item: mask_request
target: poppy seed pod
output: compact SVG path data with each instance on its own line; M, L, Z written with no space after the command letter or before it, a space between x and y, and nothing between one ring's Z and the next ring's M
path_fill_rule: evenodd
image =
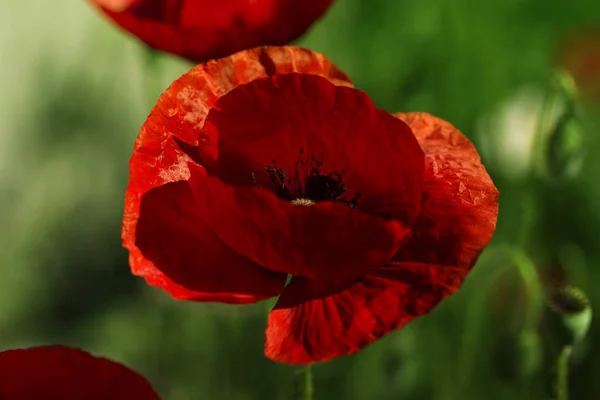
M579 172L585 158L586 142L584 128L572 104L561 115L549 135L548 139L546 156L547 172L550 177L558 179L566 179L575 177Z
M565 286L554 289L548 296L548 307L546 315L546 319L549 336L557 349L575 345L581 342L585 337L587 333L591 322L592 314L592 310L588 299L584 292L577 288L572 286Z

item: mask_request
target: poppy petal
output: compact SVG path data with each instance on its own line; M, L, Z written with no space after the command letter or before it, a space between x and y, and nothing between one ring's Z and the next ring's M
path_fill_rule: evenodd
M486 171L475 148L468 139L449 123L425 113L395 114L411 127L425 154L425 173L421 214L413 226L413 234L408 244L394 257L394 261L405 261L444 265L471 269L480 253L490 241L495 230L498 211L498 192Z
M4 351L0 353L0 398L4 400L32 400L47 399L78 400L82 399L97 400L103 399L126 400L134 399L159 400L158 396L144 377L120 364L104 358L96 357L77 349L60 346L48 346Z
M322 202L310 207L296 206L277 197L273 192L253 186L238 186L230 185L211 175L202 167L190 161L189 168L191 175L187 180L161 186L147 193L142 200L136 244L146 258L173 280L184 286L200 291L236 289L247 294L271 296L281 290L285 279L279 280L282 275L255 267L249 260L273 271L326 279L342 279L360 276L385 264L406 241L410 231L402 222L374 217L340 203ZM228 268L221 267L225 260Z
M209 0L90 0L120 27L136 36L152 48L176 54L197 62L226 56L242 50L264 45L285 45L303 34L330 6L333 0L254 0L221 0L217 2Z
M165 185L146 193L142 199L138 224L136 245L141 251L144 257L151 262L172 281L192 291L206 294L201 300L239 303L252 302L279 295L286 282L286 275L270 271L235 252L220 239L210 228L203 209L206 205L198 201L191 186L196 181L191 178L188 182L184 180Z
M133 155L130 161L130 178L125 197L125 208L122 231L123 245L129 250L132 273L145 278L148 284L162 288L178 299L205 301L222 301L234 303L246 303L259 300L252 297L223 293L219 295L196 292L175 283L143 256L135 244L141 197L151 189L167 183L189 178L187 162L197 148L201 130L206 116L219 98L231 90L250 81L277 74L284 74L296 72L323 76L335 84L348 86L352 85L347 76L321 54L295 47L263 47L238 53L226 58L209 62L195 67L172 84L161 96L142 128L135 144Z
M467 272L458 268L405 262L392 264L362 278L335 294L330 294L331 287L318 281L304 278L293 278L284 291L279 301L269 316L265 339L265 355L275 361L292 364L305 364L326 361L336 357L353 354L390 332L403 326L413 319L429 312L443 299L459 288Z
M326 79L315 75L287 74L254 81L222 96L206 118L200 145L200 157L208 170L227 182L239 185L250 184L275 160L276 167L284 169L289 177L294 177L294 171L310 175L311 157L322 163L319 167L325 175L332 171L343 172L343 180L350 198L360 192L357 208L370 214L405 221L409 226L420 211L421 191L424 169L424 155L409 127L386 112L376 109L366 94L353 88L335 86ZM304 166L296 164L300 157L307 159ZM285 183L293 192L302 192L293 188L293 182Z
M140 0L93 0L97 5L109 11L116 12L122 12L126 10L136 4Z

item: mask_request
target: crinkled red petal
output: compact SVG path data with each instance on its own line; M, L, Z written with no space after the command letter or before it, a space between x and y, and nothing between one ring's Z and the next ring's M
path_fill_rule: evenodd
M293 279L283 292L277 305L270 315L266 335L265 354L274 360L287 363L304 364L354 353L393 329L397 329L416 317L427 313L444 298L457 290L482 250L489 242L495 228L498 209L498 193L480 161L478 154L470 142L448 123L426 114L397 114L411 127L425 154L425 183L420 215L413 226L414 232L409 242L395 257L396 262L357 281L326 282L306 279Z
M187 181L167 184L155 189L144 196L138 226L137 245L144 256L171 279L184 286L203 292L235 288L235 292L261 296L280 291L285 280L268 270L324 279L357 277L386 263L405 242L411 230L401 222L374 217L340 203L322 202L310 207L296 206L277 197L273 192L253 186L240 186L230 185L211 175L201 166L190 162L191 175ZM269 269L252 268L254 264L247 259Z
M133 273L145 278L149 284L162 288L177 298L202 301L219 301L235 303L248 303L257 301L262 298L229 292L209 294L195 291L175 283L141 254L135 243L141 198L146 192L169 182L189 179L188 163L191 158L182 149L198 146L200 134L206 116L219 98L240 85L269 76L296 72L319 75L337 85L352 86L350 80L325 57L312 51L294 47L264 47L238 53L229 57L196 66L177 80L162 94L141 130L134 147L134 152L130 162L130 178L125 197L125 210L122 230L123 244L130 252L130 264Z
M412 238L406 246L394 257L395 261L421 262L470 269L481 252L491 239L496 226L498 210L498 192L481 161L477 151L468 139L449 123L425 113L395 114L411 127L425 154L425 173L421 213L414 225Z
M144 257L151 262L172 281L193 291L215 296L214 301L231 302L241 302L245 299L259 300L279 295L285 284L287 275L269 271L258 264L232 250L212 229L213 218L209 214L212 203L219 202L220 198L206 199L219 193L211 192L210 185L203 184L205 176L197 177L193 174L189 180L169 183L152 190L145 194L142 200L138 224L136 245L141 251ZM203 174L204 169L198 165L199 174ZM229 229L240 229L230 225ZM195 192L202 192L201 197ZM225 292L230 296L222 296Z
M347 197L352 198L356 192L361 193L356 208L372 215L401 220L410 224L419 213L424 166L424 156L409 127L391 115L375 108L367 95L355 89L333 85L326 79L313 75L289 74L254 81L228 93L219 100L206 119L200 145L200 156L210 172L233 184L252 184L253 176L260 176L273 161L293 178L295 169L299 171L301 176L307 173L302 165L295 165L300 156L306 161L305 168L310 172L312 155L323 164L319 167L324 175L332 171L344 172L343 179L347 189ZM286 182L287 187L294 187L293 182Z
M333 0L251 0L142 0L130 1L126 4L112 0L90 0L120 27L134 35L151 47L185 57L196 62L227 56L239 51L263 45L285 45L303 34L330 6ZM101 5L108 2L107 7Z
M339 292L329 295L330 287L316 281L303 278L293 278L269 316L265 339L265 355L275 361L292 364L305 364L326 361L336 357L353 354L390 332L403 326L413 319L429 312L443 299L457 290L468 272L462 269L443 266L403 262L382 268L375 273L364 277Z
M159 400L158 396L144 377L122 365L104 358L99 358L80 350L61 346L49 346L5 351L0 354L0 399L5 400L35 400L46 399L79 400L83 399L96 400L106 399L123 400L141 399L148 400Z

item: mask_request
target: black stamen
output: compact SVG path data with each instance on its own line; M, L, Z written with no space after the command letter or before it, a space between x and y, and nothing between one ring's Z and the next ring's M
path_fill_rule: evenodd
M300 148L299 157L294 163L295 169L293 177L288 176L286 171L277 167L275 158L272 161L272 165L264 167L265 175L262 180L266 181L265 186L272 190L280 197L286 200L303 199L309 199L315 202L328 200L345 203L351 207L355 207L358 200L361 194L357 192L353 198L349 200L346 197L347 188L343 180L343 177L346 171L342 170L341 172L333 171L328 174L324 175L321 168L324 163L320 161L313 155L310 157L311 165L303 159L304 148ZM262 182L258 182L254 173L252 173L252 177L253 183L258 184L262 189L263 185ZM302 177L300 173L300 169L304 169Z

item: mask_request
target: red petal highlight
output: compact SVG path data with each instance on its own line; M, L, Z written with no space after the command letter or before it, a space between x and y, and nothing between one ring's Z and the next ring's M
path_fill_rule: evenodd
M206 119L200 145L200 156L208 170L228 182L236 184L252 184L252 173L260 174L275 159L278 166L293 176L301 148L308 158L313 155L323 163L322 169L325 174L331 171L345 171L344 178L350 199L358 191L361 195L356 208L374 215L401 220L411 224L419 212L424 166L424 156L409 127L389 114L375 108L367 95L355 89L336 86L325 79L314 75L288 74L257 80L233 90L219 100Z
M120 27L134 35L151 47L185 57L195 62L199 62L229 55L242 50L264 45L285 45L303 34L330 6L331 0L258 0L252 1L242 0L162 0L90 0Z
M50 346L26 349L10 350L0 353L0 398L4 400L35 400L46 399L79 400L83 399L96 400L106 399L123 400L141 399L148 400L159 400L158 396L144 377L122 365L104 358L98 358L80 350L61 346Z
M421 214L413 226L413 235L408 244L394 257L394 261L405 261L444 265L468 269L472 267L480 253L491 239L495 229L498 211L498 192L481 162L477 151L467 138L449 123L425 113L395 114L411 127L425 154L425 178L421 208Z
M266 269L235 252L220 239L211 229L208 224L213 221L205 213L206 203L197 199L191 186L197 183L192 177L189 181L181 181L167 184L149 192L143 197L137 229L137 237L136 244L146 259L150 261L171 280L190 290L207 294L202 301L241 302L256 301L278 295L285 285L286 275L273 272Z
M187 182L171 183L155 189L144 197L138 230L137 244L147 258L172 279L187 287L214 284L207 281L201 282L210 271L201 271L206 260L188 253L195 250L200 254L213 251L209 248L216 245L216 238L208 236L209 229L231 249L266 268L279 272L325 279L357 277L386 263L405 242L410 230L399 221L376 218L340 203L322 202L310 207L294 206L290 202L277 198L274 193L254 186L232 186L207 173L203 167L190 163L191 175ZM214 281L224 278L223 287L235 284L229 279L238 279L237 286L251 283L251 279L241 271L242 265L236 270L217 269L219 259L215 254ZM198 269L192 272L182 266L191 257L198 262ZM193 232L185 240L179 231ZM156 233L158 227L169 233ZM229 254L228 259L233 266L233 255ZM209 287L203 286L197 290L206 291ZM276 288L274 280L268 288ZM196 234L200 225L203 233ZM169 240L165 235L174 237Z
M265 339L265 355L275 361L292 364L305 364L326 361L336 357L353 354L390 332L403 326L415 318L429 312L444 298L459 288L467 272L461 269L441 266L412 263L397 263L378 270L376 274L366 276L336 294L323 296L330 288L312 280L294 278L286 288L280 300L269 316ZM298 303L303 299L310 299L297 306L288 306L292 303ZM293 292L294 300L287 295L288 291Z
M295 72L320 75L338 85L352 86L350 80L325 57L312 51L294 47L264 47L238 53L229 57L196 66L177 80L162 94L141 130L134 147L134 152L130 162L130 178L125 197L125 210L122 231L123 245L130 251L130 263L133 274L144 277L149 284L162 288L177 298L202 301L222 301L236 303L246 303L259 300L253 297L223 293L219 295L213 293L209 294L193 291L175 283L143 256L135 244L140 202L143 195L151 189L169 182L188 179L189 175L187 164L189 157L182 150L183 145L197 146L205 117L220 97L240 85L268 76ZM175 141L170 138L179 139L180 145Z

